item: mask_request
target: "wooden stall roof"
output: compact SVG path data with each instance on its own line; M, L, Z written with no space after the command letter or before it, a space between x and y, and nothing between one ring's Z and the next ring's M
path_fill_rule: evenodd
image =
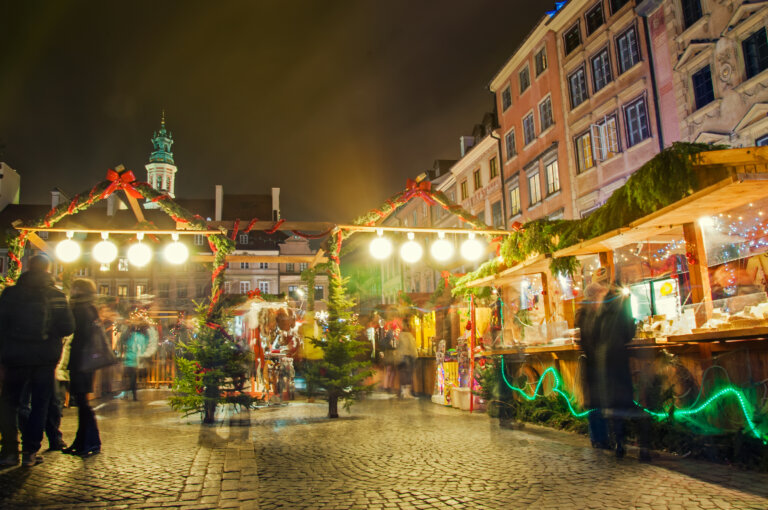
M466 286L471 287L482 287L486 286L497 285L511 281L524 276L543 272L548 269L551 257L543 255L539 255L514 266L494 275L478 279L471 282Z
M629 244L662 237L675 227L692 222L703 216L710 216L768 197L768 173L763 169L757 172L736 173L681 200L633 222L626 226L607 233L593 239L565 248L554 253L553 257L560 257L592 254L605 251L610 251Z

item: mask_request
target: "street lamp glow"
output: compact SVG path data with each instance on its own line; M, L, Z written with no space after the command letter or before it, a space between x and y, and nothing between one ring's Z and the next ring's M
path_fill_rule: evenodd
M462 243L461 248L461 253L462 257L470 261L475 261L481 258L483 254L484 250L482 243L476 239L474 233L470 233L468 239Z
M56 255L62 262L67 263L73 262L79 258L81 254L81 248L79 244L72 239L74 232L67 232L66 234L67 238L57 244L55 251L56 251Z
M375 259L380 260L388 258L392 252L392 245L389 239L383 237L383 232L381 229L377 229L377 236L371 242L369 248L370 253Z
M423 252L422 246L414 240L414 233L410 232L408 234L408 241L401 246L400 251L400 256L405 262L412 263L416 262L421 259Z
M144 236L144 233L138 233L137 236L138 242L134 244L128 249L127 254L128 259L131 264L137 267L144 267L152 260L152 250L145 244L141 242Z
M183 264L188 259L189 253L188 248L183 243L179 242L179 235L175 233L171 235L173 242L167 245L164 250L165 259L169 262L176 265Z
M115 244L108 240L108 233L106 232L101 233L102 240L94 246L92 253L94 259L101 264L109 264L117 258L118 250Z
M714 218L713 218L709 216L701 216L703 217L699 218L699 223L702 228L710 228L714 226L715 222Z
M430 253L435 260L443 262L448 260L454 255L454 248L453 243L445 239L445 234L439 231L437 240L433 242L430 248Z

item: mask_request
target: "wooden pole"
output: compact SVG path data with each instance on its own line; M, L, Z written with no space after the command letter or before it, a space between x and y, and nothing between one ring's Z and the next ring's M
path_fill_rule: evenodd
M705 249L701 228L697 222L683 224L683 231L688 257L689 272L691 289L691 302L703 304L696 309L696 327L700 326L712 317L713 307L711 289Z
M469 405L469 410L472 414L474 400L472 392L474 376L474 347L476 339L476 318L474 296L470 296L470 319L471 327L470 332L469 355L469 396L470 400Z

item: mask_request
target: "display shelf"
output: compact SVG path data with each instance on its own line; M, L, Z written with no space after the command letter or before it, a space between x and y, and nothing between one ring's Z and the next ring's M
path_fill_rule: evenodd
M682 343L689 342L712 342L733 340L748 339L764 338L768 339L768 327L753 327L751 328L742 328L736 329L720 330L682 335L675 335L666 337L668 342L677 342Z

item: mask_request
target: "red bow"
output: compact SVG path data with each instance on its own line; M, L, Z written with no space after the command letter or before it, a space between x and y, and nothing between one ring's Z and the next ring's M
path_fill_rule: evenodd
M120 189L124 190L126 194L133 198L140 198L143 196L134 188L133 183L137 181L132 171L126 170L120 173L112 169L108 169L106 179L112 182L101 195L101 199L104 199L110 196L111 194Z
M261 298L261 290L259 289L255 289L247 293L249 299L253 299L257 297Z
M449 288L450 286L450 279L451 273L448 271L443 271L441 272L441 276L443 279L445 288Z
M403 196L403 200L407 201L416 196L420 197L429 205L435 205L436 201L431 197L431 181L426 181L416 182L415 180L408 178L406 185L406 192Z
M510 230L516 231L520 232L519 231L523 230L523 225L519 222L515 221L511 226L510 224Z

